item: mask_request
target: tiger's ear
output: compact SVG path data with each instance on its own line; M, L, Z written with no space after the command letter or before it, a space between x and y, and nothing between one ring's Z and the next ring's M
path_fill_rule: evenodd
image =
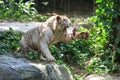
M58 22L61 18L58 14L56 17L56 18Z

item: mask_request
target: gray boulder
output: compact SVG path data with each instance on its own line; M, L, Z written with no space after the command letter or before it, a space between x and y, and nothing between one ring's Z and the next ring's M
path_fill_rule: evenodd
M0 55L0 80L74 80L69 70L63 65L57 65L57 64L53 62L47 63L48 62L34 63L36 62L29 61L24 58L15 58L11 56L4 55Z
M108 74L91 74L93 75L89 75L82 80L120 80L120 77L116 77Z

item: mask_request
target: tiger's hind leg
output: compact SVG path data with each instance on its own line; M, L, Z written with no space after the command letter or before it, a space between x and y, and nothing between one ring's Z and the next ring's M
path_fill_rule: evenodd
M25 57L28 57L28 54L30 49L28 45L27 44L27 43L23 37L20 42L20 48Z

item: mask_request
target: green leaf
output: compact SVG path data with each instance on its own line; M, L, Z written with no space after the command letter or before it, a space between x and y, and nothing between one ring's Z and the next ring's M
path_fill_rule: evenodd
M117 51L120 55L120 48L117 48Z
M120 41L120 37L115 39L115 43L118 44Z
M101 0L96 0L96 3L101 3L103 1Z
M117 30L120 30L120 24L116 26Z
M95 13L100 13L100 10L98 9L96 9Z

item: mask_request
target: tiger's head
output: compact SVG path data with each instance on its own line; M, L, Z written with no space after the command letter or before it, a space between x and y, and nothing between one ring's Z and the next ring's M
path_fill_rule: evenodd
M63 32L65 30L67 29L65 28L72 27L71 22L68 18L69 17L63 16L55 15L57 16L53 16L49 18L46 22L48 23L55 33L56 32Z

